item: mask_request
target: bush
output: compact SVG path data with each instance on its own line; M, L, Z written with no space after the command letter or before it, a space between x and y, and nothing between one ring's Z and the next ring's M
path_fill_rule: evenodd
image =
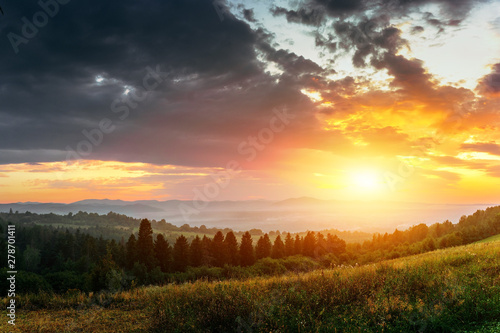
M277 275L286 272L286 268L285 267L281 262L281 260L272 259L268 257L259 260L251 267L252 271L257 275Z
M186 275L187 275L189 280L195 280L205 278L203 279L212 280L218 280L222 278L223 276L223 268L218 267L214 267L203 266L199 267L188 267L186 271Z
M298 256L287 257L287 258L281 260L281 262L285 268L289 271L296 272L308 272L318 268L319 264L314 260L308 257L298 255ZM328 255L324 257L327 260L329 260L336 256L333 255L333 253L331 256Z
M43 276L50 285L51 285L53 290L58 293L62 293L67 291L69 289L76 289L85 290L85 276L72 271L62 271L64 272L49 273Z
M15 282L16 286L16 295L19 294L35 293L44 292L52 292L52 288L50 284L41 276L37 274L29 272L23 271L18 271L15 276L16 278ZM11 275L7 273L7 268L2 268L0 271L0 286L1 290L0 292L2 297L6 297L9 290L10 281L6 279Z
M121 289L122 285L122 280L124 280L124 275L123 273L112 259L110 255L105 256L99 262L93 269L89 277L91 290L96 291L117 291Z
M319 261L322 267L326 268L330 268L340 264L340 261L337 256L332 253L331 253L321 257Z

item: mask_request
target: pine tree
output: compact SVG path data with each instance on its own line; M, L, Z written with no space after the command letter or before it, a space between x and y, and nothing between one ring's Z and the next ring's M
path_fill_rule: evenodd
M146 219L143 219L140 224L137 243L137 247L138 261L145 264L149 271L155 266L155 258L153 236L153 232L150 221Z
M127 269L131 270L133 268L134 264L137 260L137 259L136 239L134 234L131 234L126 244L126 265Z
M126 255L124 246L118 243L113 239L108 243L107 250L107 251L111 253L112 257L116 264L120 267L124 267L126 264Z
M318 232L317 235L315 250L314 249L314 254L316 257L320 257L327 253L327 243L325 239L324 235Z
M214 258L212 254L212 240L208 237L205 234L202 240L202 265L210 266L214 263Z
M265 258L270 256L271 254L272 245L268 235L267 232L265 235L260 237L257 243L256 250L256 258L259 259Z
M27 247L22 256L22 265L24 270L33 272L37 272L40 264L40 250L37 249L29 245L27 245Z
M330 252L336 255L337 256L345 252L346 252L346 245L345 241L341 239L336 235L327 234L327 246Z
M109 290L113 291L120 288L121 277L119 273L120 271L118 267L114 261L113 261L111 253L108 252L96 265L91 272L89 277L90 281L90 286L93 291Z
M314 233L309 231L305 237L303 243L302 250L302 254L306 256L313 257L314 257L315 254L316 240Z
M155 256L158 264L162 272L169 272L171 269L171 264L172 264L171 260L172 250L168 242L162 234L158 234L154 246Z
M189 256L189 245L187 240L185 236L181 235L176 239L173 250L173 262L174 270L177 271L184 272L188 266Z
M242 237L239 254L241 266L245 267L253 265L255 261L253 246L252 244L253 242L252 238L249 232L247 230Z
M221 231L218 231L215 235L212 241L212 251L214 258L214 264L216 267L220 267L225 266L223 265L227 263L227 253L225 249L224 238L224 237Z
M301 237L297 234L295 238L294 245L294 254L296 255L298 255L302 254L302 241Z
M294 251L294 241L290 233L287 233L285 240L285 255L287 256L291 256L295 254Z
M239 264L238 251L238 243L236 238L233 232L231 231L226 234L224 241L224 248L226 252L226 255L227 263L231 265L236 266Z
M285 246L279 234L276 239L272 248L272 258L277 259L283 258L285 255Z
M194 267L197 267L202 265L203 261L203 246L202 241L198 235L193 239L193 240L190 245L189 253L190 257L190 265Z

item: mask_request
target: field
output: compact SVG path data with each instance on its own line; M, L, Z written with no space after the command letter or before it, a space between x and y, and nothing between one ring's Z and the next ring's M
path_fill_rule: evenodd
M492 236L488 238L478 241L477 243L485 243L497 241L500 241L500 234L497 234L499 235Z
M19 296L17 300L19 307L15 330L8 326L5 314L0 326L2 331L23 332L141 332L145 331L160 332L367 332L500 332L500 242L492 241L430 252L424 254L358 267L344 266L309 273L251 279L242 281L234 280L216 283L199 282L159 287L147 287L111 294L86 294L75 291L62 296L41 295Z

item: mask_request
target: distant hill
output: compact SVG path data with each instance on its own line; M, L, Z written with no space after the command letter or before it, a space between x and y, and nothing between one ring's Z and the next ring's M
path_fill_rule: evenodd
M292 198L281 201L275 202L272 204L273 206L286 207L290 207L319 206L323 206L328 205L334 203L338 203L335 201L330 201L322 200L310 197L301 197L299 198Z
M151 200L128 201L103 199L88 199L67 204L57 203L43 203L31 202L0 204L0 212L18 211L23 213L27 211L42 214L52 213L65 215L71 212L75 214L81 211L90 213L105 214L111 211L136 218L163 219L175 225L205 226L219 228L230 228L236 231L241 230L260 229L266 232L274 230L297 232L308 230L323 230L327 229L348 230L361 230L367 232L382 232L391 231L396 228L405 229L412 225L420 223L430 224L449 220L455 223L464 215L471 214L479 209L484 209L494 204L474 204L470 205L411 203L373 201L369 202L357 201L324 200L308 197L301 197L277 201L261 200L226 201L213 201L208 203L174 200L159 201Z
M162 209L138 203L132 202L128 203L124 202L120 203L114 202L109 202L97 200L89 200L88 202L82 201L69 204L51 203L24 203L4 204L0 204L0 212L9 212L11 208L13 211L26 212L26 211L43 214L49 213L62 214L75 213L82 211L92 213L105 214L111 211L123 214L135 216L141 215L145 213L157 213L162 212Z

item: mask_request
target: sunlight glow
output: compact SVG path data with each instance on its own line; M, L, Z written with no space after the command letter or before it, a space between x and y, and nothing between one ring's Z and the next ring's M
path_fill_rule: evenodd
M310 90L302 89L301 92L314 102L319 102L323 100L323 97L322 97L320 92L312 90Z
M464 160L491 160L500 161L500 156L497 156L493 155L483 152L462 152L457 155L457 158Z
M373 191L381 188L381 183L379 175L375 172L371 170L363 170L361 171L356 171L351 174L351 181L352 185L358 189L367 190Z

